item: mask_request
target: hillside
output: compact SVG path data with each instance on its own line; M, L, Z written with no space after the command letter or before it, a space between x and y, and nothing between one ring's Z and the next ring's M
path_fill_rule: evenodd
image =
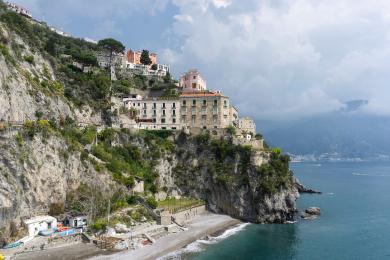
M0 238L9 242L21 236L24 231L21 220L40 214L61 214L65 212L75 212L88 215L92 221L91 228L98 231L110 224L105 221L104 215L145 201L154 206L156 200L175 196L204 200L211 211L225 213L237 218L258 223L281 223L292 219L296 209L295 201L298 195L292 174L288 167L289 157L268 149L255 150L250 147L233 144L231 135L218 139L210 137L207 131L197 136L181 132L159 131L132 131L107 127L115 114L111 112L110 95L119 96L134 88L144 91L159 91L166 95L176 95L172 92L174 81L169 77L162 79L141 77L118 72L119 81L114 81L111 93L109 71L96 66L96 53L101 47L81 40L61 36L49 30L47 26L27 19L5 9L0 1L0 143L2 151L0 158ZM93 68L91 72L85 73L74 66L73 61L87 63ZM139 179L145 183L145 191L134 196L132 190ZM139 221L141 212L146 216L145 208L126 216L127 221Z

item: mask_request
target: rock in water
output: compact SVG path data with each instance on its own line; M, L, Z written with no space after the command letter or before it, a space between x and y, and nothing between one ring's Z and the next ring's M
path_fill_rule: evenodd
M303 193L316 194L322 194L322 192L311 189L306 187L302 184L299 181L295 176L294 178L294 182L295 186L298 190L299 193Z
M312 220L313 219L317 218L321 213L321 212L319 207L311 207L304 210L306 211L302 213L301 218L306 219Z
M317 215L317 216L321 214L320 209L319 207L311 207L307 209L304 211L308 214L313 215Z

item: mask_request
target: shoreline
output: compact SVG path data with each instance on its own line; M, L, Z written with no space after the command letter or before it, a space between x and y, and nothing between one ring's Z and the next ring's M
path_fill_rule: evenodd
M188 230L182 232L169 235L158 240L154 244L132 251L127 251L106 255L101 255L89 258L95 260L103 260L114 259L118 260L133 259L155 259L164 256L181 249L197 240L209 235L223 232L231 227L242 223L241 221L232 218L226 215L221 215L209 213L208 214L202 215L191 221L188 226Z

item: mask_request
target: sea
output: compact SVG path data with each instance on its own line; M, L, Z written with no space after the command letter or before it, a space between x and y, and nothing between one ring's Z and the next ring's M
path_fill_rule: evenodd
M301 210L313 206L321 207L321 216L314 220L298 220L293 224L281 224L261 225L245 223L234 227L217 236L204 240L199 240L178 251L171 253L167 259L213 260L244 259L322 259L326 260L333 259L390 259L390 162L319 162L312 163L307 162L303 163L292 163L291 168L302 183L311 188L322 191L321 195L302 194L298 202L298 209Z

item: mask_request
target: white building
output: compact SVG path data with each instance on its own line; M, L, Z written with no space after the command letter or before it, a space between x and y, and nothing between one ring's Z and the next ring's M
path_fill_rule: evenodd
M160 64L156 64L157 66L157 70L155 70L151 69L151 66L140 64L133 63L126 61L126 63L125 68L133 71L138 74L148 76L152 75L161 76L161 77L166 76L169 71L170 71L170 67L168 65Z
M6 4L10 10L14 11L20 14L29 18L32 18L32 14L26 9L22 7L12 3L6 2Z
M50 30L62 36L67 37L71 37L71 35L65 32L54 27L49 27Z
M40 231L55 230L57 227L57 222L56 218L49 216L38 216L33 218L25 220L24 222L28 229L28 231L29 237L33 237L37 235Z
M137 112L135 116L136 126L134 127L138 129L159 130L177 130L181 129L181 126L179 118L180 103L178 99L173 99L160 97L158 98L143 98L142 100L134 99L132 100L126 99L125 103L125 107L131 110L136 110Z
M191 70L190 70L180 78L179 85L179 86L182 90L182 92L192 92L203 91L207 90L207 87L206 82L202 77L198 71L194 69L193 69Z

